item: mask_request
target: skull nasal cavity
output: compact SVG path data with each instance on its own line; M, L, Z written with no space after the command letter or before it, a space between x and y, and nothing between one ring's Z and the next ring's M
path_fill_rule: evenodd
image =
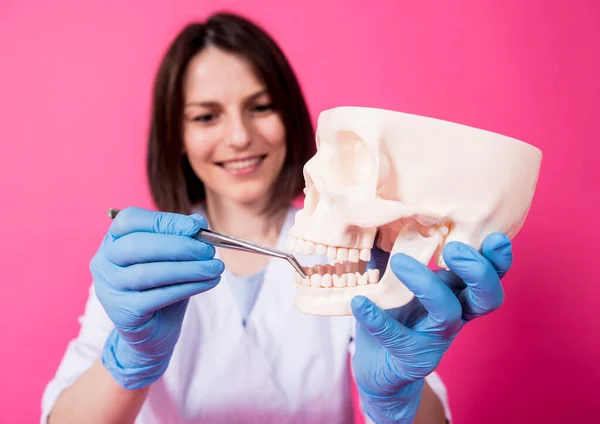
M332 164L348 183L358 184L368 179L372 171L373 166L371 153L368 144L355 133L348 130L341 130L336 135L336 150L335 154L338 159Z

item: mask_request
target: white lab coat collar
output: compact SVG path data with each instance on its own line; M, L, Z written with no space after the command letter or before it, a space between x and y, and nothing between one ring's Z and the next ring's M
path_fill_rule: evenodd
M293 305L296 288L293 281L293 270L287 261L277 258L271 258L266 268L263 285L253 308L246 321L246 328L242 324L242 319L231 290L230 281L226 278L222 278L221 283L209 292L203 293L202 297L215 297L214 301L202 302L210 304L211 316L219 322L219 326L235 332L235 337L243 339L247 337L259 346L265 355L267 360L271 361L278 352L278 341L288 322L290 316L300 314ZM297 209L289 206L284 223L274 248L284 250L288 232L293 224ZM205 216L205 209L201 206L194 208L194 213L199 213ZM217 247L215 257L220 258L219 250Z

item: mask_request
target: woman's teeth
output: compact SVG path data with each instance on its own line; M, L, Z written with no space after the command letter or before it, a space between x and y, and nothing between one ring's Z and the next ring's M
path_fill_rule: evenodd
M258 165L263 159L263 157L254 157L256 158L244 159L244 160L224 162L222 166L226 169L236 170L241 169L252 167Z

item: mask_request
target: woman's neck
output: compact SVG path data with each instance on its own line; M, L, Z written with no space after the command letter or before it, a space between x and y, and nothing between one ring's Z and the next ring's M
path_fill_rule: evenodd
M219 232L233 236L238 237L272 247L276 244L286 216L286 211L281 211L269 217L263 214L262 210L264 206L262 203L250 204L240 204L208 194L205 207L208 220L212 229Z

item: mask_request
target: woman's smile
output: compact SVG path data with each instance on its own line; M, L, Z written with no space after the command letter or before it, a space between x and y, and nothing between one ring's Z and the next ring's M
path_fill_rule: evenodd
M216 162L215 163L223 169L230 174L234 176L244 176L252 174L258 171L267 155L263 154L264 155L259 155L247 156L242 158Z

